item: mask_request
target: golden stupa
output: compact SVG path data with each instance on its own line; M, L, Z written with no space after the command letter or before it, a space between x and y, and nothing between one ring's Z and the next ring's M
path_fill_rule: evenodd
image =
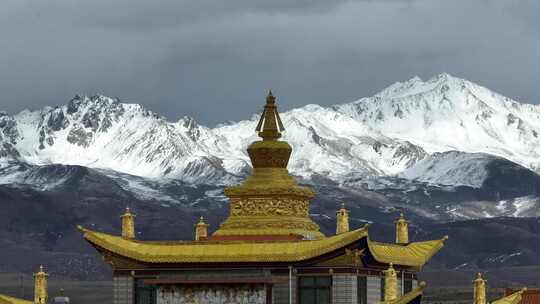
M269 91L264 109L256 129L262 140L253 142L247 149L253 168L252 174L239 186L225 188L225 194L230 200L230 215L214 234L215 236L268 235L297 236L307 239L317 239L323 237L318 225L312 221L309 215L309 208L310 200L316 195L310 188L298 185L294 178L289 174L287 167L292 150L291 146L287 142L278 140L284 128L277 110L275 97Z

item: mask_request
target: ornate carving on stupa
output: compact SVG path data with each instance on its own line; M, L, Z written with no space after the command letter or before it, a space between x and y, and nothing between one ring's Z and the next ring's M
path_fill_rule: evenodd
M318 227L309 216L309 204L315 193L309 188L298 185L294 178L289 174L287 167L292 150L291 146L285 141L278 141L284 128L277 109L275 97L269 92L263 112L255 130L262 139L254 142L247 149L253 168L251 175L239 186L225 188L225 195L230 199L230 213L228 218L215 233L216 236L233 235L297 235L306 238L319 238L323 236Z

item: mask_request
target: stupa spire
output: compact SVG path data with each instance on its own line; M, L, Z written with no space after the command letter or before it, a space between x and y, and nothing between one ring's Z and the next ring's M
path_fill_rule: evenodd
M310 189L299 185L289 173L287 167L293 148L285 141L278 140L285 129L277 111L276 100L271 91L267 94L265 106L256 130L262 139L251 143L247 149L253 169L250 175L239 185L225 188L224 194L230 199L230 212L229 216L214 233L212 237L251 236L277 236L287 239L296 238L314 239L324 237L317 224L313 222L309 215L309 204L315 193Z
M276 140L281 137L281 132L285 130L277 109L277 107L275 103L276 99L270 90L266 98L266 103L263 112L259 121L257 125L256 130L259 136L265 140Z

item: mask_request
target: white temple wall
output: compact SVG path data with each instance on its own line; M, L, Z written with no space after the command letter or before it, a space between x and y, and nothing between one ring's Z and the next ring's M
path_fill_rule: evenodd
M131 304L135 301L133 299L134 289L134 281L133 277L129 276L114 276L113 281L113 304Z
M367 279L367 303L370 304L377 304L380 302L381 298L381 277L375 276L368 276Z
M334 275L332 279L333 280L332 289L332 300L333 304L357 304L358 300L357 287L357 275Z

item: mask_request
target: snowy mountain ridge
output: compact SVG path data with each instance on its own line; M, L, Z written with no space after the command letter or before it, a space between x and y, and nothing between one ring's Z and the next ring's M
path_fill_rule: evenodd
M495 157L505 158L534 171L540 170L540 106L519 103L468 81L444 73L425 82L416 76L408 81L395 83L374 96L343 104L327 107L308 105L281 114L286 128L284 138L294 147L289 168L292 173L305 179L324 178L340 183L348 181L383 176L392 176L438 184L479 187L485 178L484 164ZM245 151L248 144L258 138L254 132L256 118L213 128L203 126L187 116L175 122L170 122L136 104L128 104L103 96L76 96L65 105L34 111L25 111L13 116L0 113L0 163L21 162L37 165L54 164L77 165L110 170L150 178L171 178L193 183L233 183L250 171L249 159Z

